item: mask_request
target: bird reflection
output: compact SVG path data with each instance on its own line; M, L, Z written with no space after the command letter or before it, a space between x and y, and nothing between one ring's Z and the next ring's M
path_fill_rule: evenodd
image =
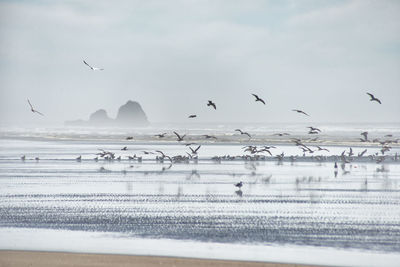
M236 191L235 190L236 195L238 195L240 197L244 196L243 195L243 193L241 189L240 189Z

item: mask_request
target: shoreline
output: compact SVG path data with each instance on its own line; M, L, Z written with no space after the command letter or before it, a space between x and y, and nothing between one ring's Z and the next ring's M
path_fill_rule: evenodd
M84 267L88 266L99 267L111 266L115 267L126 266L173 266L177 267L184 266L199 266L223 267L227 266L262 267L260 266L269 267L315 267L321 265L314 265L294 264L282 263L249 261L227 260L206 259L178 257L155 256L133 255L111 254L87 253L59 252L39 251L17 250L0 250L0 266L14 267L25 266L32 266L30 267L41 266L45 267L48 266L67 266Z

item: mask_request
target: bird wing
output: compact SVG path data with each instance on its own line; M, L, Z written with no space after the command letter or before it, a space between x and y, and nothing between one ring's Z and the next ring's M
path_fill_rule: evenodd
M216 111L216 104L214 103L212 103L212 105Z
M379 99L375 98L374 100L380 104L381 104L381 101Z
M196 152L200 149L201 145L200 145L195 149L195 153Z
M308 116L309 116L306 112L302 111L299 112L302 113Z
M263 99L259 98L259 101L263 103L265 106L265 101Z
M83 61L85 65L86 65L93 70L93 67L88 64L84 59Z
M256 98L256 100L260 98L255 94L251 94Z
M250 138L251 138L251 135L248 133L246 132L242 133L246 135Z
M33 108L33 107L30 101L29 100L28 98L27 100L31 108L32 110Z
M370 96L372 100L374 97L374 95L370 93L367 92L366 94Z
M181 139L180 135L176 132L174 131L173 133L180 139Z
M43 116L45 115L40 112L36 110L35 110L32 112L38 113L38 114Z

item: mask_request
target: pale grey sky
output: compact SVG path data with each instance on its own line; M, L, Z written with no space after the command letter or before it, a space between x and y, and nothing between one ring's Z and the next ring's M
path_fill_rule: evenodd
M186 122L188 114L198 114L198 122L368 122L400 122L400 1L315 1L311 0L273 1L103 1L0 1L0 124L12 122L19 124L43 122L54 123L80 118L87 119L91 113L100 108L106 109L112 118L120 106L130 99L139 101L151 122ZM28 97L37 109L46 114L44 118L31 113L26 101ZM101 72L92 72L82 62L83 58L93 65L106 68ZM370 103L366 91L374 93L384 104ZM266 100L267 106L255 102L250 93L255 93ZM312 116L308 119L290 110L303 109ZM217 104L218 110L214 111L205 105L210 98Z

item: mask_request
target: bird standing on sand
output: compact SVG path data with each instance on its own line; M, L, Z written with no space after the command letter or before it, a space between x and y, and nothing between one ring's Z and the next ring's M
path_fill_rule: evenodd
M210 100L208 100L207 106L212 106L216 111L217 107L216 109L216 104Z
M34 113L38 113L40 115L44 116L42 113L34 109L30 101L29 100L28 98L27 100L30 106L32 112Z
M128 150L127 146L126 146L122 148L121 151L127 151Z
M367 92L367 95L371 96L370 97L370 101L375 101L379 103L380 105L381 103L381 101L372 94Z
M256 103L258 101L264 104L265 106L265 101L259 97L257 97L259 96L255 94L251 94L257 99L255 99Z
M309 116L307 113L301 110L295 109L291 110L294 111L298 113L305 114L303 115Z
M104 70L103 68L93 67L90 65L84 60L83 59L83 63L88 66L88 67L94 71L101 70L101 71Z

